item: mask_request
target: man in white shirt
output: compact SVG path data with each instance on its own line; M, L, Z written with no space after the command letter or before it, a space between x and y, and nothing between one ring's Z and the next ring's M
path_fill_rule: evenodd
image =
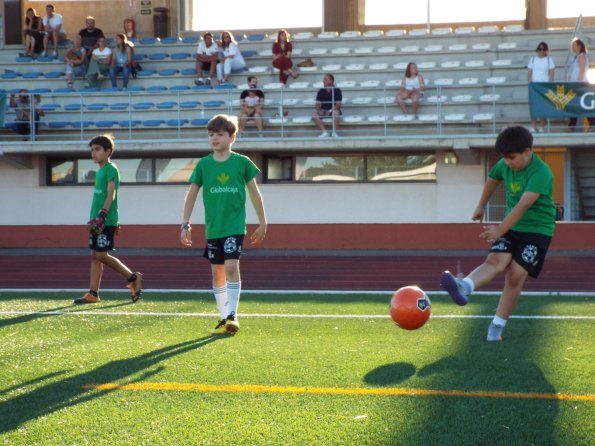
M218 63L219 49L217 43L213 41L212 35L210 32L206 32L203 36L203 40L198 45L196 56L196 69L197 77L195 80L195 85L204 85L205 81L203 78L203 70L208 70L208 76L206 82L207 85L211 85L212 79L215 75L217 63Z
M53 4L46 4L46 15L43 19L43 25L45 33L44 42L44 50L42 54L43 56L47 55L48 44L49 40L52 40L54 49L52 53L53 57L57 57L57 48L59 40L66 40L66 35L63 26L63 18L61 14L55 13L55 9Z

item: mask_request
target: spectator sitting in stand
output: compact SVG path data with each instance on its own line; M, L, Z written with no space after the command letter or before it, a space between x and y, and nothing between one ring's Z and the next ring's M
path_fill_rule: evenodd
M248 76L248 83L249 89L243 91L240 96L239 135L240 138L248 120L253 119L255 122L259 133L259 137L263 137L263 125L264 93L259 89L257 87L258 80L256 76Z
M197 85L204 85L205 81L202 76L204 70L208 70L208 76L206 80L206 85L211 85L213 76L215 76L219 53L219 46L213 40L211 32L206 32L203 36L203 40L198 45L196 55L196 75L197 77L194 82Z
M33 136L36 141L38 132L40 119L45 113L39 106L42 98L38 95L31 95L27 89L20 89L17 100L15 94L11 94L9 100L9 104L11 108L15 108L16 114L16 118L13 130L18 134L23 136L23 141L28 140L31 132L31 107L34 111L34 129Z
M337 131L339 127L341 114L342 92L340 88L334 86L334 76L328 73L324 75L323 81L324 87L319 90L316 97L316 109L312 116L313 120L318 128L323 132L318 136L322 138L329 136L322 119L326 117L332 118L332 137L338 137Z
M63 18L61 14L55 13L55 9L53 4L46 4L46 15L43 19L43 24L45 33L44 40L44 50L42 54L43 56L47 55L48 47L48 43L51 39L53 45L52 57L57 57L57 51L59 40L66 40L66 35L63 26Z
M136 38L135 21L132 17L129 17L124 20L123 24L124 32L128 40Z
M528 64L528 82L553 82L555 66L553 59L548 55L549 48L546 42L540 42L536 48L537 56L532 56ZM531 133L540 132L544 132L545 119L541 117L541 127L536 126L537 121L535 117L531 117L531 128L529 129Z
M131 73L132 57L132 50L128 44L127 39L125 34L121 33L116 35L116 45L111 60L111 65L109 74L111 79L112 87L117 87L116 77L118 73L123 72L123 88L127 88L129 78Z
M401 83L400 91L396 99L401 109L405 115L409 115L405 101L409 97L412 101L412 109L415 119L417 119L417 112L419 105L420 98L422 97L425 90L425 85L423 76L418 71L417 65L411 61L406 68L405 75Z
M224 31L221 35L221 40L219 44L221 53L221 60L217 67L217 75L219 84L227 84L232 70L241 70L245 68L246 64L244 60L239 47L229 31Z
M66 52L64 59L66 66L67 87L72 88L73 86L73 76L81 76L85 78L87 67L87 56L85 48L81 47L82 41L81 36L77 35L73 38L73 47Z
M86 87L97 87L103 79L109 75L113 55L111 49L106 46L106 40L104 36L97 39L98 47L92 51L92 53L87 72L87 82Z
M291 57L292 51L292 44L289 40L289 35L285 29L278 32L276 41L272 47L273 58L272 65L279 70L279 78L281 83L286 84L289 76L295 79L298 75L292 70L293 64Z
M105 37L102 30L95 27L95 19L91 16L86 16L86 28L81 29L78 34L82 37L82 46L86 49L88 58L90 57L94 49L98 47L98 39L101 37Z
M38 16L34 8L28 8L26 12L26 16L24 24L25 51L24 55L33 57L38 52L42 52L43 40L44 36L42 18Z

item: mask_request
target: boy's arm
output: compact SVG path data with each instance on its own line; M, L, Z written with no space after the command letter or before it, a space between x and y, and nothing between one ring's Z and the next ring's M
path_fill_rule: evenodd
M261 243L264 239L266 234L267 224L266 216L263 199L255 179L252 179L247 185L247 189L252 203L256 212L259 222L259 227L251 234L250 239L252 244L256 244Z
M97 217L91 220L87 223L89 226L89 232L92 234L97 235L101 234L105 226L105 222L107 217L115 195L115 182L112 180L107 183L107 195L102 208L98 214Z
M482 222L484 217L484 211L487 204L491 196L500 183L501 182L489 177L488 178L485 184L478 204L472 215L472 220Z
M509 231L521 218L524 214L535 202L539 198L540 194L535 192L524 192L517 204L499 225L488 226L484 227L485 231L479 235L480 237L491 243Z
M191 184L189 189L184 200L184 207L182 223L181 234L181 244L188 247L192 246L191 234L190 217L192 213L200 188L199 186L193 183Z
M108 182L107 187L107 194L106 199L104 202L103 209L105 209L108 213L114 198L115 194L115 183L113 180Z

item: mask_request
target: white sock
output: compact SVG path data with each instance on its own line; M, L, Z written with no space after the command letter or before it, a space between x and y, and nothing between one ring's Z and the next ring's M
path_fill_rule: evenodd
M241 290L241 281L236 282L227 282L228 310L228 314L234 313L237 314L240 296Z
M492 322L496 325L499 325L503 327L506 325L507 321L507 320L504 319L496 315L495 315Z
M213 287L213 291L217 305L220 315L220 319L225 319L228 313L228 302L227 291L226 287L221 287L217 288Z
M468 277L464 277L466 278L462 279L462 282L466 284L468 288L468 293L469 295L472 294L475 288L474 282Z

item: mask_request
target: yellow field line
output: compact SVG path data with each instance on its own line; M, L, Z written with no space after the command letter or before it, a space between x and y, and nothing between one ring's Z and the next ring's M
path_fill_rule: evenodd
M467 391L461 390L441 390L394 388L340 388L318 387L271 386L255 385L218 385L175 383L145 383L123 384L108 383L104 384L89 384L82 386L86 389L105 390L163 391L191 391L214 392L253 393L303 394L342 395L356 395L399 396L403 395L414 396L422 395L426 396L504 398L591 401L595 401L595 394L536 393L530 392Z

